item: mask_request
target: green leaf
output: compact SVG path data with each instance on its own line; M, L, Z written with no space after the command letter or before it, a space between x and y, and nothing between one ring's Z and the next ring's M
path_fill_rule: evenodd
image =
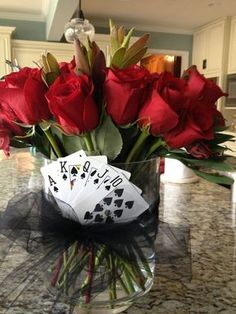
M132 28L125 37L123 43L122 42L122 47L127 48L129 47L129 43L134 31L134 28Z
M60 70L59 65L56 59L52 54L48 52L46 56L47 63L49 67L50 71L50 72L54 72L56 74L58 75L56 76L60 75Z
M124 56L126 51L126 48L120 47L114 54L111 61L111 65L120 68L123 61Z
M234 169L231 165L227 164L222 161L219 161L207 159L208 160L202 159L194 159L183 157L183 156L171 153L167 157L176 159L180 161L186 165L187 166L192 168L197 167L202 167L210 169L214 169L220 171L233 171Z
M234 169L231 165L227 164L224 163L220 161L208 160L200 160L196 159L180 158L184 161L189 164L194 165L201 167L203 167L217 170L222 171L233 171Z
M204 179L213 183L220 184L228 185L232 185L234 181L233 179L222 175L206 173L195 169L193 169L194 173L200 177Z
M129 58L124 60L121 66L123 68L129 67L130 66L134 64L137 64L142 58L145 54L148 48L146 47L143 48L136 53L136 54Z
M124 40L125 34L125 28L124 26L120 26L118 29L117 33L118 37L118 38L119 43L121 46Z
M22 148L31 147L31 144L25 142L19 139L15 138L11 138L10 142L10 146L13 147L18 148Z
M218 127L214 127L214 131L216 132L220 132L224 131L229 130L230 126L216 126Z
M62 136L63 138L63 145L66 152L66 154L71 154L77 151L82 149L86 149L84 145L84 143L83 139L79 136L68 136L63 134Z
M130 48L126 51L125 58L129 59L133 57L135 54L146 46L150 36L149 34L145 34L141 37L129 47Z
M119 50L120 45L118 39L118 31L116 25L111 25L110 30L110 53L112 57L113 55L118 48Z
M118 129L114 124L111 118L111 117L105 115L104 118L103 122L100 126L95 132L95 135L97 146L101 154L106 155L110 160L114 160L119 154L121 151L123 144L121 135Z
M234 141L235 139L235 137L231 135L227 134L219 133L215 133L215 137L214 140L210 141L216 144L220 144L225 142L228 141Z

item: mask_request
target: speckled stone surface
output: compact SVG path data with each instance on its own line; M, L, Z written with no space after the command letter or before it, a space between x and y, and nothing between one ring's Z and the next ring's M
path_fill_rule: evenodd
M188 254L183 257L171 259L157 264L154 285L148 294L140 298L124 314L154 314L163 313L167 314L204 313L213 313L232 314L236 313L236 206L231 203L230 190L201 180L199 182L190 184L174 184L168 183L162 184L160 189L161 199L159 211L160 219L178 228L184 226L189 228L190 241ZM8 201L14 194L24 192L28 189L33 189L41 185L41 178L39 174L39 167L44 164L44 160L39 154L35 157L25 150L17 150L12 152L11 159L3 160L0 154L0 210L4 210ZM44 285L43 276L39 276L38 280L29 287L22 296L17 299L13 306L7 309L0 305L0 313L19 314L30 314L53 313L49 310L52 300ZM13 246L0 267L0 282L17 265L27 257L27 253L19 246ZM67 307L59 304L57 314L68 313ZM3 250L7 240L0 236L0 249ZM159 245L157 240L156 248L158 253Z

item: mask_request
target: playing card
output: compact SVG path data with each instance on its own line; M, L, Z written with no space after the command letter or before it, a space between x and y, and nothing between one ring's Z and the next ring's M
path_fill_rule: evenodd
M73 184L73 189L70 196L70 205L73 207L84 198L88 196L87 195L92 193L92 187L97 185L93 182L96 175L100 168L104 166L104 163L97 159L92 157L87 157L82 160L81 163L82 165L78 171L76 175L76 179L74 179ZM72 168L71 172L74 169ZM104 159L101 161L105 161ZM71 174L72 178L73 174Z
M65 190L65 185L67 185L63 182L59 181L64 179L60 176L58 164L57 162L53 162L41 168L41 172L44 178L45 182L45 190L48 194L50 191L59 207L64 217L71 218L71 219L78 220L78 218L73 209L65 202L63 194Z
M80 218L79 220L82 224L103 223L125 223L129 222L133 220L143 213L149 207L148 203L144 200L131 184L126 185L122 185L115 189L104 197L99 201L97 201L97 196L95 202L90 197L80 210L83 215L80 214Z
M130 172L120 168L113 166L111 166L111 168L120 173L121 172L126 178L127 179L129 180L131 176L131 173ZM132 183L131 183L133 186L138 192L140 195L142 192L142 190L134 184Z
M84 151L82 150L81 150L68 156L63 158L59 158L57 162L61 163L61 168L63 167L64 170L67 171L68 176L69 180L69 188L70 190L68 196L67 194L67 199L69 199L73 196L71 193L75 186L75 182L82 179L83 183L87 182L86 181L86 177L87 173L86 169L86 165L83 164L87 161L95 162L97 166L97 162L102 164L107 163L107 157L105 156L89 156L87 157ZM85 173L81 173L80 169L82 169L84 167L85 171ZM77 188L81 189L81 185L79 183L77 187ZM66 175L62 173L64 176Z
M115 170L115 171L120 173L120 172L129 180L131 176L131 173L123 169L113 166L110 165L113 170Z
M41 168L45 181L45 186L51 191L62 211L64 215L78 221L83 224L100 223L127 222L132 220L138 216L149 207L140 194L142 192L139 188L129 181L131 174L127 171L107 164L107 156L87 156L83 149L66 157L60 158L55 162Z
M124 175L120 172L118 172L112 167L109 165L103 165L99 170L98 166L97 168L93 165L87 177L86 182L85 189L83 190L83 194L78 195L74 200L72 204L74 207L75 205L78 207L83 204L83 203L90 195L93 199L94 197L94 193L96 193L96 196L100 197L100 199L105 195L121 184L124 184L129 182ZM121 169L117 168L118 170L119 171Z
M45 184L45 190L47 191L49 190L55 198L61 199L60 196L60 188L58 180L57 163L58 162L51 162L51 163L41 168L41 172L43 176Z

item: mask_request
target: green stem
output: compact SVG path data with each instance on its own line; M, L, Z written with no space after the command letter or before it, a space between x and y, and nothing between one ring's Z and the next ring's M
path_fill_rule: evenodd
M87 151L91 152L95 150L94 149L93 143L91 138L90 133L86 133L83 137L87 150Z
M165 140L164 142L161 138L158 138L151 146L146 155L146 158L144 159L148 159L158 148L162 146L166 146Z
M64 273L63 279L65 283L64 290L64 291L67 295L68 291L68 287L67 283L68 273L66 270ZM67 252L66 250L63 254L63 266L67 265Z
M110 300L116 300L117 296L116 289L116 272L114 262L114 258L115 258L111 252L106 258L107 262L108 273L109 287L109 292ZM111 304L111 308L113 308L113 304Z
M74 242L71 247L72 251L71 255L67 256L67 252L65 251L63 254L63 268L61 273L58 279L58 283L59 281L60 283L63 278L63 283L66 282L66 274L68 271L71 264L77 253L77 250L78 246L77 242Z
M45 134L54 152L58 158L63 156L57 143L51 132L50 128L46 129L45 129L41 127Z
M87 292L85 298L85 302L86 304L90 303L91 297L92 284L94 275L94 264L95 258L94 249L92 248L89 254L88 263L88 283Z
M128 155L128 156L126 160L126 164L127 163L134 161L136 161L135 160L142 149L144 145L147 138L148 138L149 134L147 131L148 130L142 130L136 142Z
M133 286L132 280L129 273L128 272L126 268L124 268L123 273L126 284L127 289L128 287L129 293L129 294L133 294L135 291L134 284Z

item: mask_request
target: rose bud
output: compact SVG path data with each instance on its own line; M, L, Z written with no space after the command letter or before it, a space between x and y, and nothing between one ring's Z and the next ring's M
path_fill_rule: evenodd
M186 148L189 154L198 159L207 159L211 157L215 156L215 153L211 151L208 145L202 141L201 142L197 142L187 147Z
M93 85L88 76L84 75L78 76L73 72L61 74L50 87L46 95L49 105L50 110L58 123L64 130L67 134L79 134L87 132L96 128L99 122L98 108L93 99Z
M104 94L106 105L106 109L107 113L111 116L114 122L118 125L126 125L134 122L137 120L139 111L143 102L143 98L145 97L145 88L149 79L150 75L147 70L136 65L127 68L122 70L120 69L109 69L107 73L107 77L104 86Z
M5 107L5 111L6 110L14 112L17 121L23 123L27 125L33 125L39 123L40 121L49 119L51 116L45 95L47 88L41 78L41 71L38 69L23 68L18 72L14 72L10 74L5 77L5 81L2 81L0 85L0 104Z

